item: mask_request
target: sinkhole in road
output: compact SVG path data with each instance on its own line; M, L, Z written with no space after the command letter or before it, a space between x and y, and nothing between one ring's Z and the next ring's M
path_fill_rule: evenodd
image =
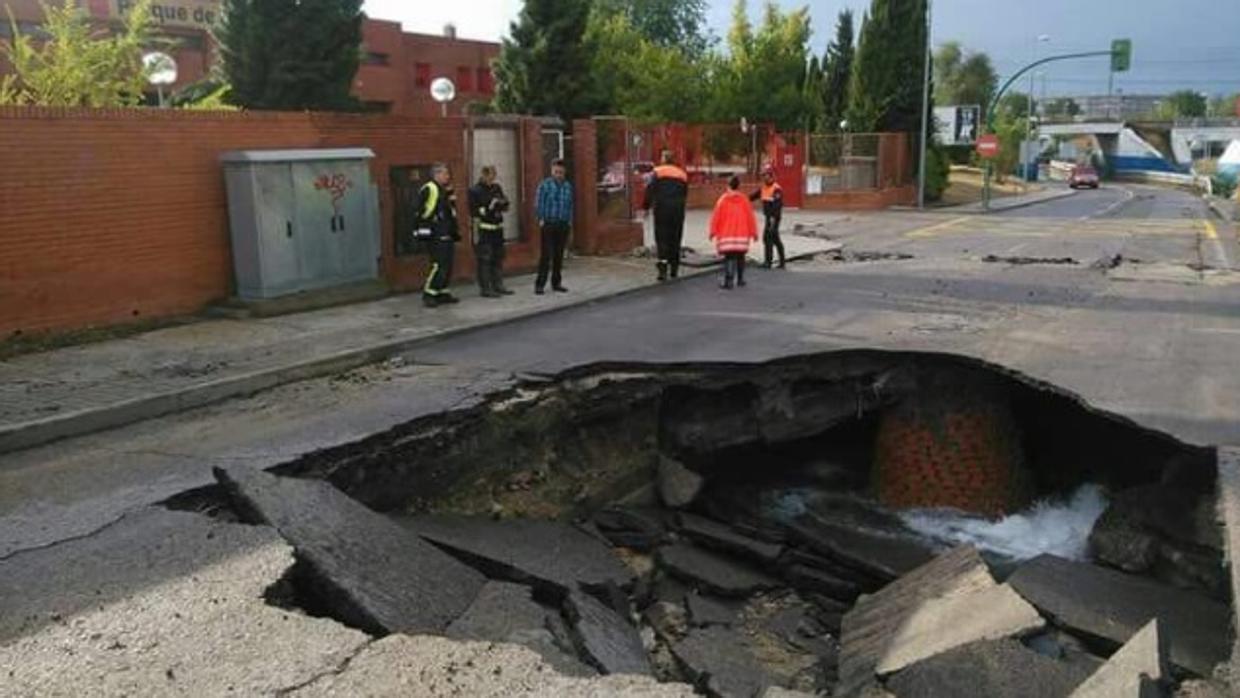
M565 673L651 672L661 680L694 682L712 695L750 695L765 684L821 692L853 679L845 618L863 594L875 594L962 543L978 546L996 579L1019 578L1025 565L1066 564L1077 574L1121 587L1136 579L1131 602L1139 607L1146 592L1166 601L1168 618L1198 603L1227 616L1221 535L1213 523L1216 451L1192 446L1090 406L1069 391L978 360L951 355L854 351L785 359L765 364L595 365L524 383L467 409L420 418L354 443L314 453L271 470L275 481L312 482L384 522L486 578L455 610L416 604L398 613L431 614L404 625L372 600L406 592L357 588L383 584L382 575L356 574L375 538L319 494L301 503L297 491L264 498L259 485L221 474L224 486L186 494L169 505L277 527L297 551L297 563L269 593L270 602L333 618L378 635L419 629L458 638L523 643ZM1125 640L1059 609L1035 603L1049 622L1021 638L1021 647L1076 668L1095 668ZM446 572L442 585L471 589L466 571ZM1206 674L1200 663L1176 658L1177 676ZM331 545L314 542L314 525L325 526ZM361 551L343 563L331 557L355 546ZM1225 645L1230 633L1225 621L1212 641ZM308 528L290 522L299 517L322 520Z

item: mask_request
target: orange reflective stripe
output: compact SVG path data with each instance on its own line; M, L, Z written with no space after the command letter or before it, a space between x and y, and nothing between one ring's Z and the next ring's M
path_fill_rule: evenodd
M689 180L686 172L678 166L672 165L661 165L655 168L654 172L655 178L670 179L674 179L685 182Z
M768 185L764 184L761 190L761 197L763 201L774 201L776 192L782 192L782 187L777 183Z

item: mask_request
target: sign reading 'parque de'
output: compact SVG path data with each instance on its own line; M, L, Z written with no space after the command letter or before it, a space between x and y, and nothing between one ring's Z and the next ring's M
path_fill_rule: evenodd
M208 29L213 27L220 15L220 0L156 0L151 10L156 25L164 26ZM110 17L120 18L131 10L136 3L136 0L108 0L106 9Z

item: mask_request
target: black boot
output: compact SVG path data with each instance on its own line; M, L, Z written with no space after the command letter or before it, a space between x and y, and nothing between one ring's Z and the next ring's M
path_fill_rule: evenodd
M664 261L659 261L657 264L657 279L660 283L666 281L668 277L668 264Z

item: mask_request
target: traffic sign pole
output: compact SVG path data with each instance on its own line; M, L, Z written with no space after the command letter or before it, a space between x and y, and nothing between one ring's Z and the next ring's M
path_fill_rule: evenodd
M987 108L987 130L992 134L994 133L995 113L998 103L1007 90L1026 73L1039 66L1054 62L1084 58L1107 56L1111 58L1113 71L1120 72L1128 70L1130 65L1132 45L1130 40L1123 39L1113 42L1111 50L1069 54L1049 57L1032 63L1011 76L996 93ZM993 176L992 165L988 160L985 172L983 194L983 207L989 209L991 197L991 184ZM1119 71L1115 71L1116 67L1122 67Z

